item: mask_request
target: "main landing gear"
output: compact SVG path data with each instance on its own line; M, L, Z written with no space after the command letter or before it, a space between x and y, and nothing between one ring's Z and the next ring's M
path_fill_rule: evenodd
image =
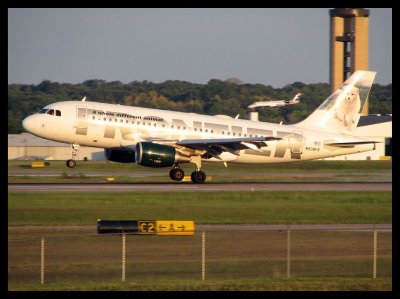
M184 171L177 165L175 165L174 168L171 169L170 174L169 174L171 179L177 181L182 181L184 177Z
M192 156L189 161L196 164L196 170L192 172L191 177L192 182L196 184L200 184L204 183L206 179L206 175L205 172L201 171L201 157L199 156ZM171 179L177 181L182 181L184 177L184 171L180 168L178 164L175 164L173 168L171 169L170 174L169 173Z
M70 168L74 168L76 166L76 162L75 160L78 155L79 149L79 145L73 144L71 145L72 153L72 159L70 159L66 161L66 166Z

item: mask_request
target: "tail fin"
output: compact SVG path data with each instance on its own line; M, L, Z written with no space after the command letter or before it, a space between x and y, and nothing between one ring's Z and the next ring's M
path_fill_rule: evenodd
M345 133L349 134L353 133L358 124L361 110L365 103L371 88L376 72L368 71L356 71L308 117L304 120L296 125L302 127L321 129L328 131Z

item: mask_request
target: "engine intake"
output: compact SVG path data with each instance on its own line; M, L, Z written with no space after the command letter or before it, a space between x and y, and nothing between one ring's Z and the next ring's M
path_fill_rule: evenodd
M109 149L105 149L104 151L106 159L114 162L127 163L134 163L135 161L135 155L133 151L128 149L120 148L113 148Z
M185 163L190 161L189 157L177 152L175 148L171 146L158 144L149 142L141 142L137 144L135 150L135 159L137 164L142 166L153 167L168 167L173 165L177 163Z

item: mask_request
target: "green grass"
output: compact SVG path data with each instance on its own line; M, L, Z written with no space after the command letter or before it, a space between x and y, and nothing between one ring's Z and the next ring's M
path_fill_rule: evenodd
M25 225L94 225L98 219L170 219L193 220L198 224L237 223L365 223L392 223L392 191L348 192L274 192L248 191L248 192L166 193L159 192L111 193L40 193L9 192L8 201L8 225L12 226Z
M80 291L84 290L103 291L205 291L292 291L305 290L312 291L316 290L323 291L388 291L392 290L392 278L379 278L375 279L367 278L345 278L341 277L325 278L315 278L302 277L291 279L279 279L267 278L251 279L217 280L207 281L182 279L180 280L162 280L155 283L151 279L147 280L140 280L121 282L107 282L99 283L98 281L84 282L80 281L78 282L49 283L42 285L38 283L23 284L17 283L9 284L9 290L30 290L37 291L42 290L46 291L55 290L69 290Z

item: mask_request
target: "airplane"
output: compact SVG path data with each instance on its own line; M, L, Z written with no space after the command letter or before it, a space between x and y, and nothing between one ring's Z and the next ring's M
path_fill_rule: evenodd
M157 168L162 167L171 167L170 178L175 181L182 181L185 175L183 170L178 166L182 163L193 163L197 167L191 174L192 183L200 184L206 182L206 173L200 169L203 161L221 162L227 167L227 163L275 163L311 160L374 150L376 142L353 136L360 117L360 112L369 94L376 72L368 71L356 71L331 95L313 112L306 119L295 124L287 125L240 119L226 116L214 116L87 101L86 97L79 101L63 101L49 104L38 112L25 118L22 123L25 130L37 136L50 140L71 144L72 158L65 162L69 168L75 167L80 146L100 147L104 149L106 159L116 162L127 163L136 163L142 166Z
M292 100L287 100L269 101L255 102L248 106L248 108L252 108L267 107L277 107L277 108L286 106L296 104L300 102L299 99L302 95L301 93L297 93Z

